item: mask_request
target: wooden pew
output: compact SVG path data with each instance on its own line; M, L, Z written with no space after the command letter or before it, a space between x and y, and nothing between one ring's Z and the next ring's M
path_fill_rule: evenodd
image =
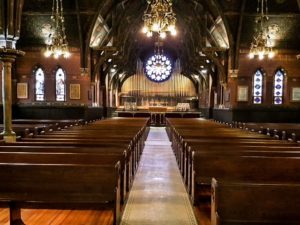
M240 148L243 149L248 148L246 149L251 150L260 149L264 151L277 149L286 151L288 147L290 151L291 150L298 150L299 145L288 142L284 142L277 140L263 141L260 139L233 139L229 138L223 139L225 138L217 139L219 138L212 139L203 139L182 139L178 146L174 148L174 152L176 156L180 169L183 175L184 175L186 167L187 167L191 160L191 149L195 151L202 150L215 150L219 149L220 152L227 151L232 151L236 150Z
M32 136L33 134L37 134L42 131L48 128L48 125L46 124L12 124L12 128L14 132L15 132L17 136L24 137ZM0 130L4 129L3 128L3 126L1 123L0 125Z
M89 145L83 146L52 146L24 145L18 146L13 144L11 145L0 146L0 157L2 153L10 154L17 153L27 155L30 153L32 158L34 159L34 153L38 159L39 154L42 160L43 155L48 155L47 158L50 159L56 159L58 163L64 161L63 156L67 154L70 158L73 154L75 158L78 155L82 155L82 159L85 159L87 162L91 161L93 157L101 161L105 161L111 158L116 158L120 161L121 179L121 200L123 203L133 181L134 172L133 171L133 162L131 154L131 150L129 147L117 146L87 146ZM100 160L99 157L104 158Z
M172 145L180 167L184 171L183 175L186 180L188 190L191 194L192 200L198 204L201 196L201 190L205 190L206 186L210 191L211 178L215 178L223 183L251 183L252 186L265 184L265 185L277 183L292 184L299 183L300 176L298 175L300 171L299 160L300 149L297 144L275 140L268 136L258 134L245 130L235 129L231 128L226 125L202 120L190 120L182 121L174 119L167 119L167 127L168 134L172 141ZM254 201L251 190L244 195L237 193L236 189L232 189L222 193L222 209L219 208L220 201L218 199L219 193L212 197L216 199L211 212L212 224L240 225L245 224L299 224L299 217L293 217L294 215L288 213L288 209L293 206L291 194L286 202L282 204L285 209L284 213L295 221L285 220L275 216L280 215L280 211L275 209L276 213L272 213L273 206L280 205L281 201L279 192L269 190L264 192L263 197L271 191L271 195L267 197L268 201L274 201L270 207L259 200L264 198L257 197ZM262 218L263 213L259 214L252 213L251 210L256 211L256 201L259 201L269 218ZM298 189L293 197L299 199L300 193L299 184ZM299 211L300 206L299 202L296 202L297 209L293 212ZM221 212L220 220L216 219ZM251 204L247 205L248 197ZM248 212L249 218L244 217ZM258 196L259 191L253 195ZM238 216L236 217L235 212L238 212ZM286 196L283 192L281 196ZM192 161L189 163L190 156ZM238 191L243 188L239 187ZM246 203L247 206L243 208Z
M50 209L48 208L61 209L109 209L113 211L114 217L114 224L118 224L120 220L120 167L119 163L114 165L76 164L69 160L69 164L13 163L0 163L0 179L6 182L0 182L0 202L10 208L10 224L15 225L23 224L21 217L21 209L24 208Z
M211 178L222 179L228 181L245 181L249 180L253 182L261 183L266 182L300 182L300 156L299 152L290 154L286 153L285 155L272 155L271 153L267 156L262 155L257 157L257 152L248 152L248 154L243 152L237 152L231 155L219 154L221 155L200 153L194 155L194 163L192 166L191 189L191 197L194 203L198 201L197 194L200 194L201 186L210 186Z
M101 138L83 137L69 137L69 139L67 135L60 135L52 137L50 135L45 138L40 137L36 138L22 138L20 143L24 143L24 145L35 145L34 142L41 143L47 143L42 145L56 146L61 144L63 146L83 146L81 147L87 146L102 147L109 146L122 147L127 146L128 152L128 156L131 162L133 176L135 172L136 172L144 144L144 138L142 133L139 137L130 137L120 138L120 136L108 136L110 137L102 136ZM14 145L20 145L19 143Z
M204 144L202 145L195 144L191 142L186 150L181 155L182 159L179 165L181 165L181 171L183 176L187 183L188 176L190 177L192 163L192 156L193 152L197 153L199 150L199 154L204 152L207 153L213 153L217 155L231 155L237 152L257 152L256 155L273 155L277 153L292 152L296 152L300 151L300 146L282 144L267 143L269 142L261 143L239 143L239 142L226 145L227 144L220 145L216 144L216 145L211 144L207 145ZM193 162L196 163L198 162Z
M25 152L31 151L36 152L44 152L77 153L102 154L105 158L105 154L125 154L124 159L125 163L123 175L124 179L121 179L121 186L124 187L124 192L121 192L122 202L125 197L127 192L128 192L133 181L133 177L137 168L143 145L143 141L147 132L145 126L147 123L147 119L137 119L135 124L127 129L128 131L124 137L120 139L121 136L113 134L116 132L107 132L104 128L108 126L102 126L105 124L114 124L108 127L111 131L120 131L119 124L122 126L128 126L128 122L132 122L134 121L122 120L108 120L104 122L97 122L91 125L85 125L81 127L72 127L74 134L73 135L65 135L63 130L61 134L49 135L49 138L23 138L22 142L18 142L13 144L4 144L4 147L0 146L0 151L5 151L16 152L20 151ZM55 134L57 130L52 133Z
M67 125L68 126L77 124L78 125L83 125L85 122L85 120L81 119L76 119L64 120L40 119L15 119L11 121L15 124L41 124L39 123L46 124L58 124L58 125L63 127Z
M289 139L292 141L296 141L296 140L300 135L300 126L299 124L289 123L244 123L242 127L245 129L252 129L259 132L272 136L276 136L279 139Z
M82 208L96 208L109 205L110 210L114 206L115 223L119 222L120 204L125 201L125 196L128 191L133 180L133 176L137 168L137 165L148 130L146 127L148 119L140 119L115 119L103 121L97 121L93 123L75 127L68 127L67 130L60 131L44 132L45 135L34 135L33 138L25 138L20 142L13 144L9 144L5 143L0 146L0 164L13 169L6 169L14 172L19 175L11 183L19 181L16 190L24 179L31 190L40 191L33 186L39 183L38 180L33 179L33 183L30 183L30 179L26 177L31 173L37 179L48 179L52 170L49 168L54 168L54 173L59 176L59 171L68 171L75 181L76 174L81 172L78 168L84 167L91 173L99 167L99 176L106 177L102 181L104 186L107 178L113 179L115 176L109 174L104 176L100 172L107 173L101 168L106 167L114 167L114 163L118 160L118 199L115 204L109 199L104 200L100 205L84 198L79 191L73 203L72 199L75 195L70 197L70 203L60 202L60 198L62 195L57 198L52 196L45 198L44 193L37 205L34 193L31 197L18 199L19 195L15 198L11 199L4 197L7 200L3 200L0 194L0 202L8 204L11 209L11 216L16 225L20 218L20 208L24 207L43 208L65 208L75 207ZM22 181L20 174L21 167L26 168L25 177ZM72 188L67 179L62 185L67 185L67 188ZM34 168L37 168L41 174L36 174ZM42 177L42 173L47 173L46 178ZM21 192L23 189L17 189L16 193ZM49 177L50 183L55 179ZM98 184L91 183L92 186L97 185L101 188ZM69 167L75 167L69 172ZM76 180L81 179L81 173ZM106 204L111 201L114 204ZM76 183L74 189L78 188ZM16 195L13 192L10 196ZM104 192L96 193L99 195ZM79 202L75 201L80 198ZM106 190L106 186L102 187ZM50 201L53 197L54 201Z
M300 207L300 183L268 183L234 182L228 182L217 179L212 179L211 221L211 225L260 225L264 224L281 225L296 225L300 224L300 213L299 215Z

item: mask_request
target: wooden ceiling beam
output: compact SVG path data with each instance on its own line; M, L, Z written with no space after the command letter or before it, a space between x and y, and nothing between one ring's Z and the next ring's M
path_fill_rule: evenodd
M243 25L244 13L246 5L246 0L243 0L241 5L240 14L238 25L238 29L236 37L235 47L234 58L233 65L231 65L234 69L238 69L239 65L239 54L240 44L242 29Z
M85 49L85 44L83 40L83 35L81 23L80 11L79 4L78 0L75 0L76 12L77 23L78 29L78 35L80 46L80 67L83 68L87 68L87 57Z
M228 50L227 48L219 47L206 47L202 48L202 51L205 52L224 52Z
M299 10L300 12L300 0L297 0L297 2Z
M279 14L271 13L269 11L268 16L272 18L272 17L285 18L296 18L300 17L300 14L298 13L277 13ZM232 11L231 11L224 12L224 15L227 16L238 16L242 13L240 12ZM253 13L245 12L244 11L243 16L252 17L257 17L258 15L257 13ZM299 2L300 2L300 0L296 0Z
M24 11L23 10L22 15L29 16L51 16L52 14L52 12L51 11L47 12L43 12L29 11ZM84 11L80 11L80 14L83 15L92 15L92 16L96 14L97 12L93 10L86 10ZM64 11L64 16L76 16L77 14L77 12L75 11Z

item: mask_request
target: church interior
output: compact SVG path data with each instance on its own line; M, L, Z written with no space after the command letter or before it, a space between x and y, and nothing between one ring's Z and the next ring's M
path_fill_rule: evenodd
M300 116L300 0L0 0L0 67L1 71L0 120L0 225L198 225L295 225L300 223Z

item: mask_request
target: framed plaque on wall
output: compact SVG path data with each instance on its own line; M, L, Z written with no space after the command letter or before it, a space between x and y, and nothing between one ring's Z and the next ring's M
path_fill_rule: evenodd
M248 86L238 86L237 91L237 101L242 102L247 102L248 100Z
M296 102L300 101L300 87L293 87L291 90L291 101Z
M80 99L80 84L70 84L70 92L69 96L71 100L72 99L76 100Z
M27 99L28 97L28 83L17 83L17 98L20 99Z

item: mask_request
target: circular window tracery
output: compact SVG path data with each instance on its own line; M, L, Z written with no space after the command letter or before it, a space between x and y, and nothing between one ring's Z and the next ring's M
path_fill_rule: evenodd
M145 70L146 76L151 80L155 82L163 82L170 78L172 71L172 66L171 62L168 58L167 56L160 54L155 54L147 60Z

